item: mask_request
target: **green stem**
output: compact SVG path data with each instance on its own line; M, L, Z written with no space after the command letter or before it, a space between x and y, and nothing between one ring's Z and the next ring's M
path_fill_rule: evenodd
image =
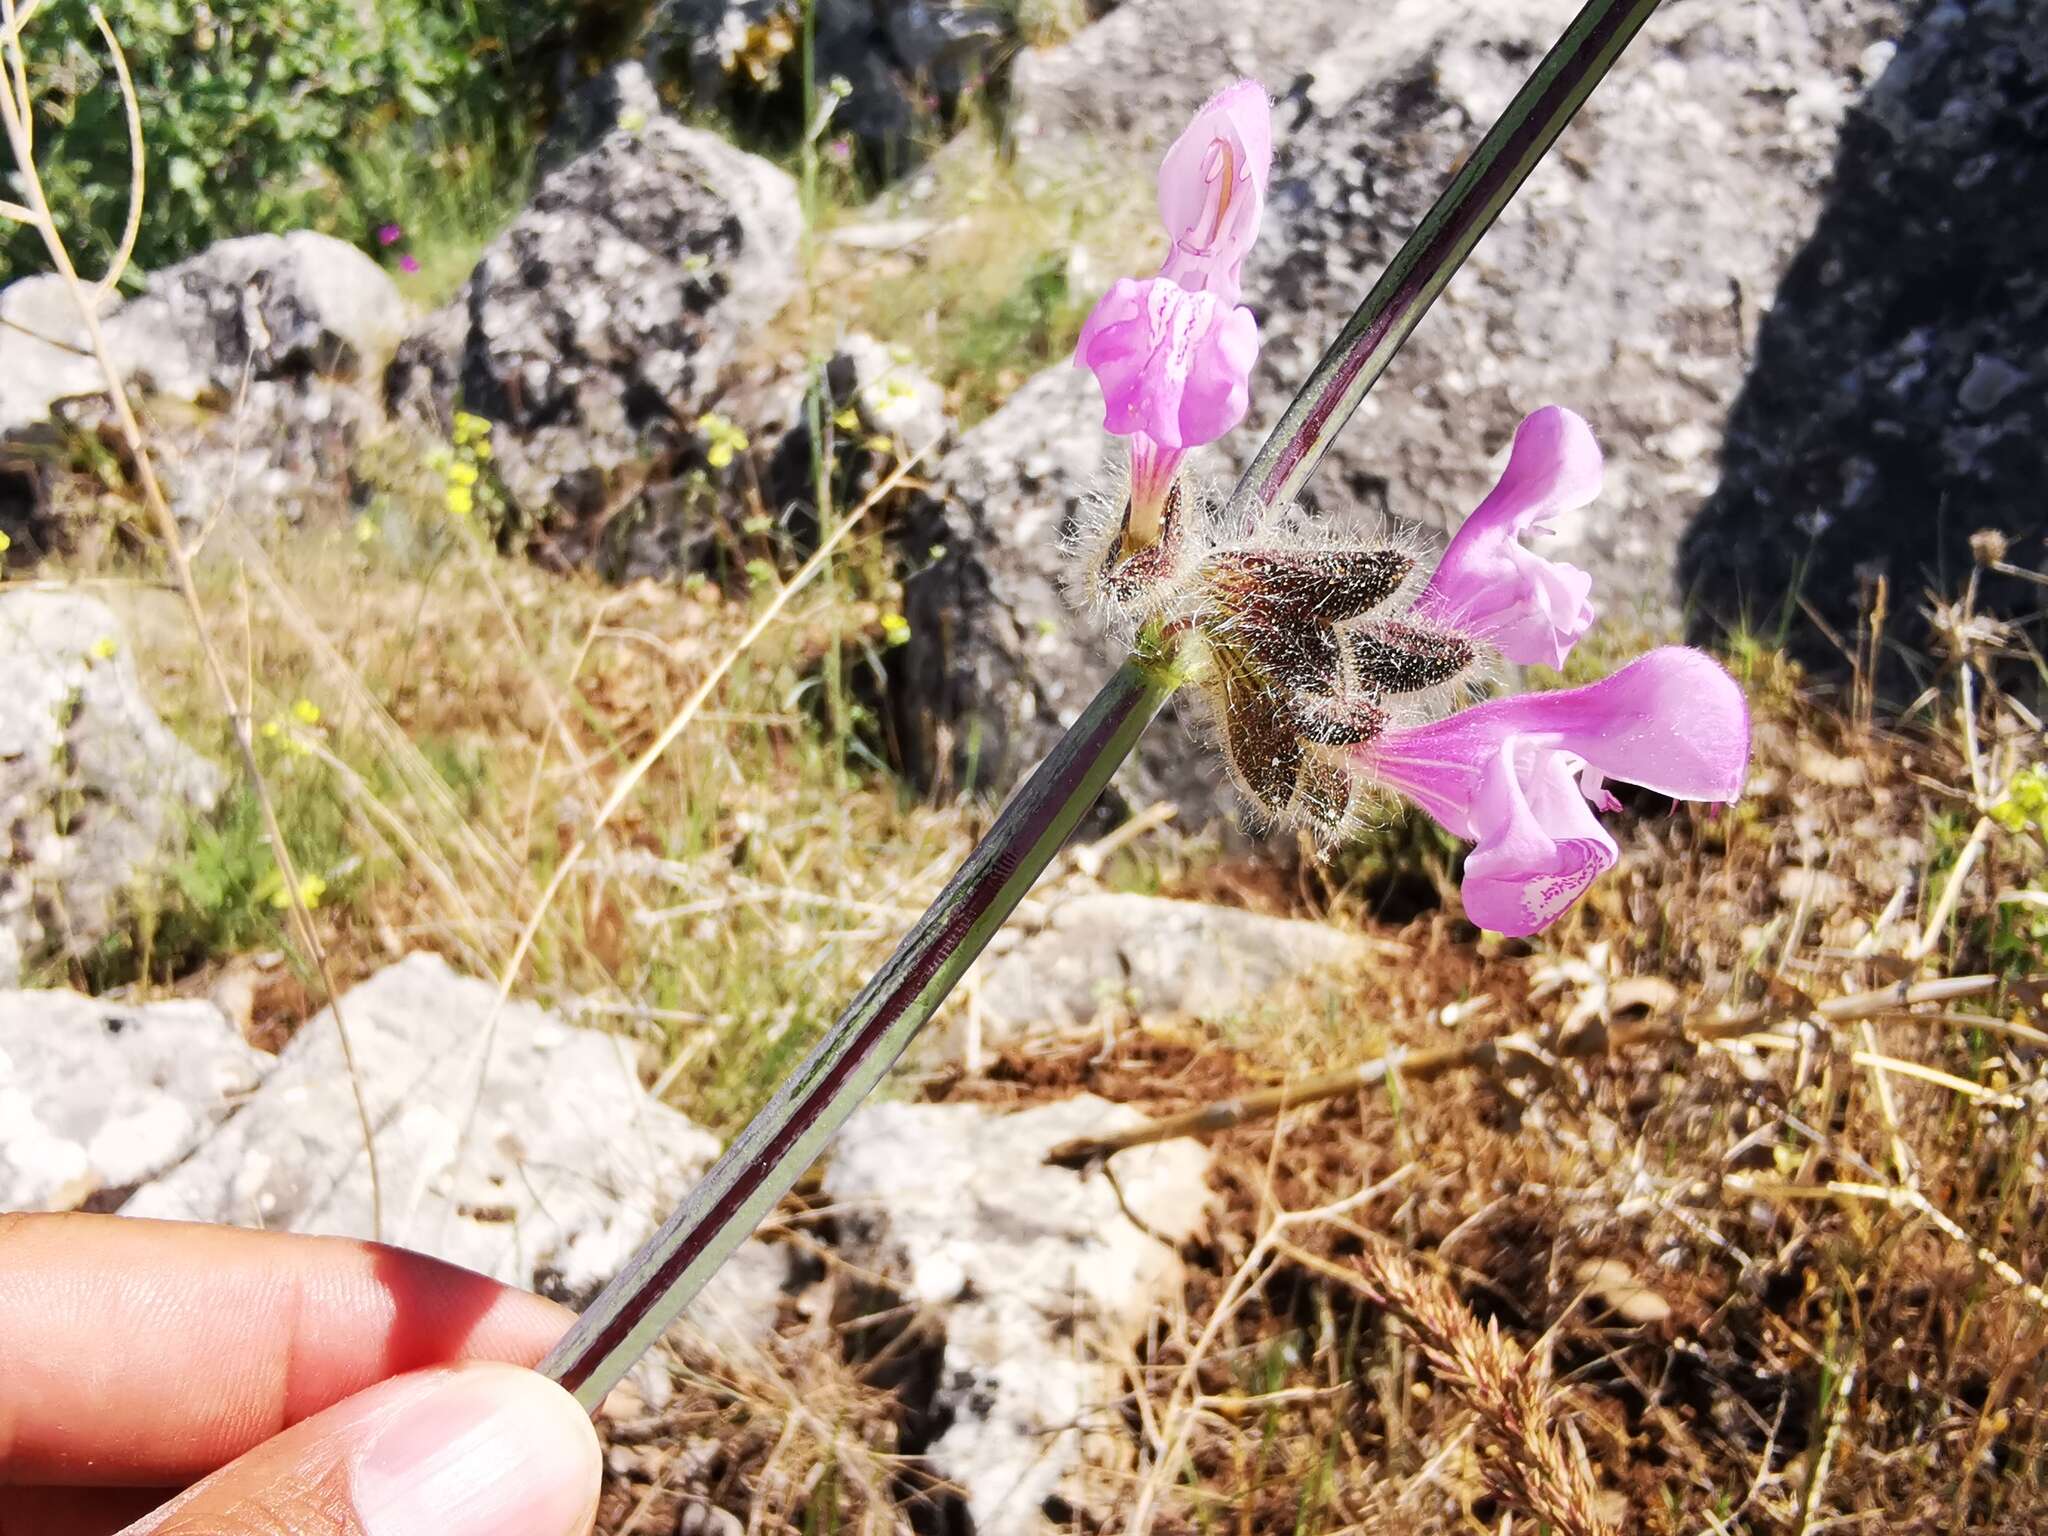
M1001 813L993 827L879 972L659 1231L606 1287L540 1367L593 1411L611 1387L667 1327L790 1187L929 1019L1085 815L1180 680L1171 660L1129 658Z
M1660 0L1589 0L1433 205L1324 355L1238 482L1229 501L1233 512L1272 506L1293 498L1316 468L1328 447L1462 263L1658 4Z

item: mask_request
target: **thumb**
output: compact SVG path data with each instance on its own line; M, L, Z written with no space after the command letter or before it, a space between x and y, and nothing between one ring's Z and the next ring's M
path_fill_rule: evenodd
M123 1536L587 1536L599 1495L601 1455L592 1424L568 1393L532 1371L505 1365L480 1364L415 1373L383 1382L287 1430L215 1473L127 1531Z

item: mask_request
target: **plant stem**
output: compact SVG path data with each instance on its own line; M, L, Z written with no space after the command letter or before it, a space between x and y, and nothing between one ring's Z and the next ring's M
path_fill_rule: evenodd
M540 1367L591 1409L665 1329L819 1154L824 1145L895 1061L1010 914L1094 802L1180 680L1171 659L1132 656L1117 672L1017 794L895 953L658 1232L602 1292Z
M1021 790L887 963L678 1209L605 1289L540 1367L591 1409L666 1328L795 1181L929 1019L1087 811L1180 680L1175 659L1142 649L1123 665ZM1296 491L1437 294L1655 6L1658 0L1590 0L1393 261L1287 410L1233 493L1232 506L1272 502Z
M1297 495L1328 447L1470 252L1652 12L1660 0L1589 0L1445 189L1324 355L1238 482L1229 501L1233 513L1276 505Z

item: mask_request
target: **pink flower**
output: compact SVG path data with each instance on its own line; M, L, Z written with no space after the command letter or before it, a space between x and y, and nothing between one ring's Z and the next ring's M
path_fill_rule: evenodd
M1617 858L1616 846L1588 807L1619 808L1603 784L1607 776L1685 800L1734 801L1744 785L1750 745L1749 708L1737 683L1701 652L1675 647L1653 650L1602 681L1578 689L1489 700L1427 725L1389 731L1353 752L1356 765L1407 795L1448 830L1475 843L1465 865L1462 894L1471 921L1510 936L1530 935L1563 914Z
M1548 519L1588 503L1600 492L1603 459L1586 421L1567 409L1549 405L1529 415L1517 428L1508 465L1493 490L1457 531L1415 607L1429 617L1495 644L1510 662L1559 666L1592 622L1591 577L1579 568L1532 554L1518 541L1528 533L1549 533Z
M1079 341L1083 360L1096 374L1106 397L1105 428L1118 435L1145 434L1162 447L1183 449L1215 440L1243 419L1248 403L1248 378L1259 347L1256 323L1248 308L1224 306L1213 292L1187 291L1168 278L1119 279L1090 314Z
M1239 301L1243 263L1256 236L1272 162L1270 111L1262 86L1247 79L1227 88L1203 106L1163 158L1159 179L1159 208L1173 245L1157 277L1119 280L1096 305L1081 330L1075 362L1094 371L1106 397L1106 429L1132 439L1133 509L1154 525L1185 450L1217 439L1242 420L1248 406L1248 381L1260 345L1256 320Z
M405 253L400 258L399 263L400 269L409 274L420 272L420 263L411 253Z
M390 247L403 237L403 229L399 224L391 223L380 227L375 234L380 246Z

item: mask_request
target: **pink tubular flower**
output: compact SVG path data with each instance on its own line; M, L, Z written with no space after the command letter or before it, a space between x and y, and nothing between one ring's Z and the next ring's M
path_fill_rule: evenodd
M1572 690L1492 699L1426 725L1389 731L1354 750L1358 766L1410 797L1445 828L1475 844L1466 862L1461 894L1472 922L1513 937L1532 934L1563 914L1617 858L1617 849L1588 807L1619 808L1602 783L1607 776L1681 799L1732 802L1744 786L1750 745L1749 708L1737 683L1701 652L1671 646L1650 652L1600 682Z
M1457 531L1415 607L1419 612L1498 646L1509 661L1560 667L1574 644L1592 623L1591 577L1579 568L1532 554L1519 541L1525 534L1551 532L1546 522L1558 513L1584 506L1599 493L1602 475L1601 453L1586 422L1570 410L1548 405L1525 418L1516 431L1508 465L1493 490Z
M1257 234L1272 157L1269 107L1262 87L1247 79L1225 89L1202 107L1162 160L1158 206L1173 243L1157 277L1119 280L1096 305L1081 330L1075 362L1094 371L1106 397L1105 428L1132 439L1133 506L1142 521L1155 523L1184 451L1219 438L1242 420L1248 406L1248 381L1260 345L1255 318L1240 302L1242 266Z
M390 247L403 237L403 228L394 222L380 227L375 234L380 246Z
M401 270L409 274L414 274L421 270L419 261L409 252L400 257L399 263Z

